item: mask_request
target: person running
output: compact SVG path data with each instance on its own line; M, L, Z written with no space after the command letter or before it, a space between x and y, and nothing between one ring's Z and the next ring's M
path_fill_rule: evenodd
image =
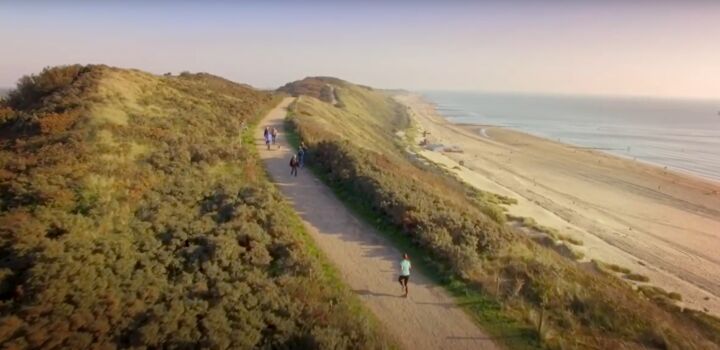
M273 127L271 132L272 138L272 144L275 146L278 133L277 129L274 127Z
M410 271L412 267L407 252L403 256L403 260L401 261L400 266L401 271L398 280L404 293L403 297L407 298L408 294L408 283L410 275Z
M293 156L291 159L289 164L291 168L291 176L293 176L297 177L297 173L298 173L297 169L299 165L299 163L297 155L293 155Z

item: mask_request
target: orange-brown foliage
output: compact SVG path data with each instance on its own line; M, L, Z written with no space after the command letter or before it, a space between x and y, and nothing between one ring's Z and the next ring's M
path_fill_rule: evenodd
M356 314L346 294L330 283L298 234L298 221L258 168L258 157L237 139L240 131L278 101L271 94L205 74L160 78L146 73L103 67L73 67L49 68L39 75L24 78L11 98L18 122L0 131L21 130L12 140L0 141L0 342L2 349L173 348L346 348L342 344L357 344L357 348L387 348L385 340L378 340L364 318ZM140 102L153 107L129 116L127 125L77 122L81 112L93 109L95 103L113 103L117 109L129 108L123 101L98 96L101 86L117 94L128 88L136 88ZM103 83L106 78L124 80L122 87ZM290 289L307 291L301 299L287 293ZM326 300L342 300L331 308ZM208 169L220 169L219 174L210 176ZM158 88L143 89L148 81ZM225 168L246 170L223 173Z
M42 134L53 134L62 132L68 130L77 119L78 117L78 113L74 111L73 112L57 113L52 113L41 117L38 123L40 130Z

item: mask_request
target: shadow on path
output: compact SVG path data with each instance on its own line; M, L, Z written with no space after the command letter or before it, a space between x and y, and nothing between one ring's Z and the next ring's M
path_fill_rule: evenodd
M386 293L381 293L373 292L369 290L353 290L353 292L359 295L365 296L386 297L403 298L403 296L398 294L399 295L395 295Z

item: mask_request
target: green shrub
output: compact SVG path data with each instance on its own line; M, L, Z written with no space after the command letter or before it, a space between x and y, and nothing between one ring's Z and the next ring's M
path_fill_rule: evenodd
M505 214L504 210L500 207L496 206L483 206L482 208L481 206L481 211L491 219L497 223L500 224L505 224L506 220Z
M334 280L303 232L301 223L265 177L250 136L239 134L279 101L273 95L206 74L183 74L179 77L159 77L144 73L100 66L47 68L40 75L23 78L10 99L14 112L41 116L26 120L38 131L18 134L16 140L0 143L0 342L6 348L304 348L327 347L388 348L391 344L355 304L351 294Z

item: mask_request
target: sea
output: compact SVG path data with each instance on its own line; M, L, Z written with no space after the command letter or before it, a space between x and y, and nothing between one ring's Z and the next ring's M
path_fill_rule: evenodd
M678 99L627 97L615 97L546 95L436 91L422 91L422 95L428 100L436 104L439 112L451 122L481 124L507 127L553 140L581 147L595 149L711 179L720 182L720 100Z

